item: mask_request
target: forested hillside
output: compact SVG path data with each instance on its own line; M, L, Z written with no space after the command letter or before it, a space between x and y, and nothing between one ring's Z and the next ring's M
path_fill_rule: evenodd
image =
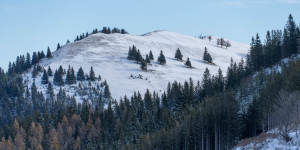
M207 67L203 74L202 79L198 81L191 78L184 82L169 82L165 91L153 91L147 90L143 94L137 91L131 96L124 96L119 99L112 99L110 95L109 84L94 72L92 67L83 69L91 71L85 75L79 68L77 75L71 65L67 68L59 67L54 71L54 77L45 77L50 74L37 64L44 57L56 57L48 54L37 53L28 64L24 57L18 58L23 60L22 66L18 62L11 64L7 73L0 69L0 134L0 149L149 149L230 149L243 139L255 136L272 129L277 128L282 137L287 141L292 139L287 133L295 128L299 123L299 117L300 63L300 59L298 59L297 38L300 34L299 28L290 15L283 31L279 30L268 31L264 43L257 34L252 40L247 59L236 62L232 59L225 74L220 68L213 75ZM78 103L75 98L78 94L70 95L61 88L55 95L50 84L45 83L51 79L59 87L67 84L75 90L81 90L83 100ZM151 62L150 51L147 59L142 59L136 50L133 58L132 51L137 48L133 46L128 49L127 61L136 61L141 65L141 69L146 70L141 63ZM35 82L35 76L41 77L41 82L48 90L38 91ZM212 65L210 54L204 49L203 59L207 64ZM164 53L160 50L160 55L156 55L159 64L163 65L168 62L164 59ZM24 74L32 74L30 81L30 87L24 85ZM193 69L194 63L187 60L184 69ZM178 49L173 61L181 61L182 57ZM26 64L31 66L26 68Z

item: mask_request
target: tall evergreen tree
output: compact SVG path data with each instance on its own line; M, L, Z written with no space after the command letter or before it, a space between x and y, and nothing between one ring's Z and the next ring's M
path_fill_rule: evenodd
M181 53L180 49L179 48L176 50L175 57L176 59L181 61L183 56Z
M42 77L42 82L41 80L42 84L48 84L49 81L47 72L46 71L45 69Z
M80 81L84 81L85 79L84 71L83 71L82 67L80 67L77 73L77 80Z
M151 50L150 49L149 56L150 60L154 60L154 58Z
M48 77L49 76L53 76L53 73L51 67L49 66L47 70Z
M89 80L91 81L95 81L96 77L95 78L95 73L93 69L93 67L91 67L89 75Z
M53 57L52 56L52 54L49 47L47 49L47 53L46 57L49 58Z
M203 60L209 63L212 63L212 58L208 52L206 46L205 49L203 56Z
M164 65L162 64L166 64L166 60L164 55L161 49L160 56L159 55L158 60L159 64Z

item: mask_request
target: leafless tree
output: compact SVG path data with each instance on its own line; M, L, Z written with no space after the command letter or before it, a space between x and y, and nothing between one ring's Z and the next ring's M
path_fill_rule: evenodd
M276 122L280 134L285 140L287 142L291 140L291 137L289 136L289 132L296 131L296 135L297 133L297 127L299 123L300 115L299 116L300 106L300 94L298 91L294 92L280 91L278 97L278 104L277 108L275 112L275 116L277 116Z

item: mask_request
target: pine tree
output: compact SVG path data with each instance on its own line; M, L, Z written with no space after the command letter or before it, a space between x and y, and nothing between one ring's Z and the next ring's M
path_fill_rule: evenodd
M68 84L72 84L71 77L71 69L69 64L68 70L66 76L66 77L65 81L66 79L65 83Z
M149 54L146 54L146 58L145 59L146 63L150 63L151 61L148 55Z
M82 67L80 67L77 73L77 80L80 81L84 81L85 79L84 71L83 71Z
M39 61L38 57L36 52L33 52L32 60L31 64L34 65L38 63Z
M205 49L203 56L203 60L209 63L212 63L212 58L208 52L206 46Z
M52 56L52 54L49 47L47 49L47 58L51 58Z
M59 71L56 70L54 74L54 79L53 80L55 85L59 86L63 86L64 84L63 77L63 73Z
M91 81L95 81L96 77L95 79L95 73L93 69L93 67L91 67L89 77L90 82Z
M57 49L58 51L61 47L59 43L57 45Z
M160 56L159 55L158 60L159 64L164 65L162 64L166 64L166 60L164 55L161 49Z
M149 56L150 60L154 60L154 58L151 50L150 49Z
M53 73L51 68L50 67L49 65L47 72L48 76L53 76Z
M105 84L104 94L105 98L111 98L111 95L108 84Z
M42 77L42 84L48 84L49 81L47 72L46 71L45 69Z
M179 48L176 50L175 58L178 60L182 61L183 54L182 56L181 52Z
M36 77L38 73L37 68L38 67L34 66L32 72L32 77L35 78L36 78Z
M185 66L189 67L187 68L192 68L192 65L188 57L185 63Z
M70 78L71 78L71 84L76 84L76 77L75 72L73 67L72 66Z
M142 61L140 67L143 71L147 71L147 65L146 61Z
M142 57L140 52L139 49L135 55L135 61L138 63L143 61L143 57Z

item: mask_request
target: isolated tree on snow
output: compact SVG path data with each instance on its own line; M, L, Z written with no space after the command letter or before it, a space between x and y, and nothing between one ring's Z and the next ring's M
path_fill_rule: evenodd
M95 71L94 73L93 67L91 67L89 77L90 82L91 81L95 81L96 77L95 76Z
M46 57L49 58L53 57L52 56L52 54L49 47L47 49L47 53Z
M142 61L140 67L143 71L147 71L147 63L144 61Z
M225 41L222 37L220 40L221 49L223 45L224 47L225 45Z
M175 57L176 59L181 61L183 56L179 48L176 50Z
M212 58L208 52L206 46L205 49L203 56L203 60L209 63L212 63Z
M212 36L208 36L209 42L212 40Z
M46 71L45 69L42 77L42 82L41 80L42 84L48 84L49 81L47 72Z
M164 55L161 49L160 57L159 55L158 60L159 64L164 65L162 64L166 64L166 60Z
M192 68L192 65L188 57L185 63L185 66L189 67L187 68Z
M149 56L150 60L154 60L154 58L151 50L150 49Z

